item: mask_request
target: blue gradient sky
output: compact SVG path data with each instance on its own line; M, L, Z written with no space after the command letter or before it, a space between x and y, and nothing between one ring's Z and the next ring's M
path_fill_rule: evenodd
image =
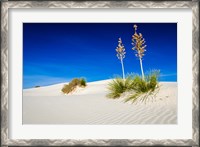
M133 23L24 23L23 26L23 88L29 88L37 85L41 86L70 81L73 77L85 77L88 82L111 78L115 75L120 75L122 74L120 62L116 56L116 47L118 44L118 38L121 37L126 50L126 58L124 59L125 73L129 73L133 72L141 74L139 60L135 57L131 42L131 36L134 34ZM154 69L160 69L161 73L160 81L177 81L177 23L134 23L138 25L137 33L142 33L147 45L147 50L143 60L143 67L145 72Z

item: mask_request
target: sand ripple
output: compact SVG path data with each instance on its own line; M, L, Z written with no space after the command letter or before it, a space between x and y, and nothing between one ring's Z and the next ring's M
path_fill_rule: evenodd
M122 99L115 100L106 98L107 90L106 91L107 80L99 83L89 83L86 89L79 89L76 93L69 95L65 96L59 91L63 84L59 84L45 87L29 89L23 91L23 123L26 124L82 124L109 125L128 124L126 125L135 124L177 124L177 83L161 83L162 85L159 93L145 104L145 103L138 102L137 104L124 103Z

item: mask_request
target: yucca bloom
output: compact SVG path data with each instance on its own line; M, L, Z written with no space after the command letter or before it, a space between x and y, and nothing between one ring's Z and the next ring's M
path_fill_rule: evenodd
M122 69L123 79L125 79L124 69L123 60L125 57L125 53L126 55L124 44L123 46L122 41L120 37L118 40L118 45L116 49L118 59L121 61Z
M144 75L142 63L142 59L145 54L144 53L146 50L145 40L140 32L138 35L137 30L137 25L134 25L134 28L135 32L133 36L132 34L132 42L133 48L131 49L136 51L136 57L138 57L140 61L141 70L143 79L144 81Z

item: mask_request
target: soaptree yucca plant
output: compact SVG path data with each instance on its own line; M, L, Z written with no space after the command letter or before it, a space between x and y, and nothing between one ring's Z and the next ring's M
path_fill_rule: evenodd
M145 40L140 32L138 35L137 30L137 25L134 25L134 28L135 32L133 36L132 34L132 43L133 47L132 49L136 51L136 57L138 57L140 61L140 65L142 74L142 79L145 80L143 68L142 61L144 55L145 55L144 53L146 50Z
M118 59L120 60L122 68L123 79L125 80L124 67L123 60L125 57L125 53L126 55L124 44L123 46L122 41L120 37L118 40L118 45L116 49Z
M142 101L146 101L147 100L149 96L154 96L158 93L159 89L159 85L158 81L160 73L160 70L152 70L145 74L145 80L143 80L141 76L137 75L134 75L132 79L131 85L131 89L134 90L130 94L125 100L125 102L130 101L134 102L138 99Z
M132 87L132 82L133 76L131 75L127 75L125 79L123 79L119 76L115 77L113 80L108 83L108 87L107 87L109 92L106 96L109 98L114 98L112 99L119 98L124 92L129 91L130 91Z

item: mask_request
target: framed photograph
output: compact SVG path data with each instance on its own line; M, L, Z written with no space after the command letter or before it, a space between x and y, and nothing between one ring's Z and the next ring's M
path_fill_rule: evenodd
M86 1L82 2L68 1L46 1L40 2L32 1L8 2L1 2L1 74L2 78L1 93L1 114L2 118L1 133L1 146L39 146L100 145L107 146L112 145L135 146L142 145L195 146L199 146L199 80L199 3L194 1L163 2L113 1Z

